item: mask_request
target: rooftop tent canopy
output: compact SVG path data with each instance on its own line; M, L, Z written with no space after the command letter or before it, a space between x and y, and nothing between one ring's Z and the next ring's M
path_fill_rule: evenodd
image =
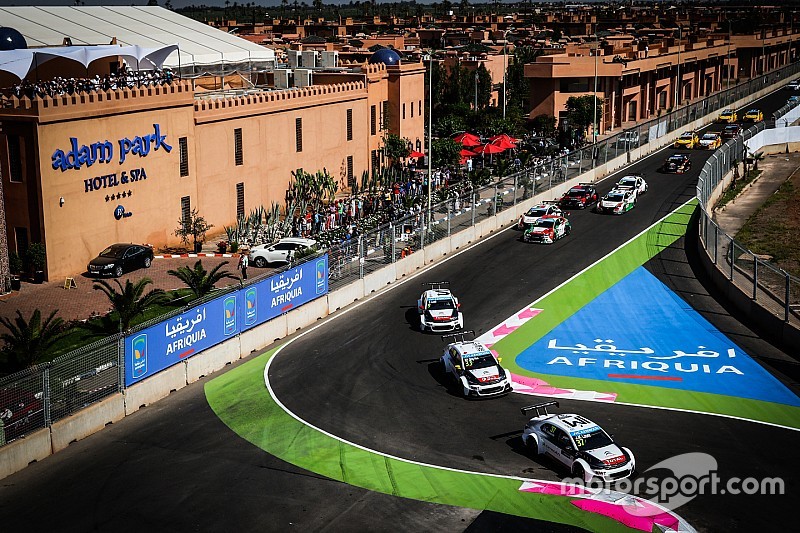
M62 58L74 61L81 64L87 68L94 60L110 57L121 57L130 63L135 62L138 69L148 70L161 67L168 56L179 49L177 45L170 45L154 48L141 47L137 45L131 46L105 45L101 46L77 46L53 47L0 51L0 71L11 73L20 79L24 79L37 65L56 58Z

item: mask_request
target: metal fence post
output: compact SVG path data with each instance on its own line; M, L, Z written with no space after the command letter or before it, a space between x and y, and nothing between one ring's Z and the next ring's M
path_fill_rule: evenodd
M450 237L451 235L451 206L450 201L446 201L447 217L447 236Z
M364 271L365 257L364 242L363 235L359 235L358 240L358 250L359 272L359 278L362 279L364 278Z
M118 355L117 359L118 369L118 392L122 392L125 387L125 351L124 347L125 343L125 336L120 336L117 343L117 347Z
M735 250L736 244L733 238L729 237L730 242L729 244L730 266L730 281L733 281L734 277Z
M391 244L391 263L396 262L396 241L394 225L390 222L389 224Z
M784 317L784 321L787 322L789 321L790 311L790 276L788 272L784 272L785 276L785 294Z
M44 423L45 427L51 427L51 394L49 380L49 365L44 368L42 376L42 383L44 411Z
M718 263L718 233L719 227L715 224L713 225L714 229L714 264L717 265Z
M497 216L498 208L497 198L498 192L498 184L495 184L494 189L494 193L493 200L492 205L493 203L493 215Z
M753 276L753 300L757 302L757 297L758 275L758 258L754 253L753 258L753 269L754 267Z
M517 194L518 180L519 174L518 172L514 174L513 199L513 203L512 205L516 206L517 202ZM525 172L527 176L527 169L525 169Z
M476 193L472 190L471 197L471 224L474 228L475 224L475 213L477 208L476 203Z

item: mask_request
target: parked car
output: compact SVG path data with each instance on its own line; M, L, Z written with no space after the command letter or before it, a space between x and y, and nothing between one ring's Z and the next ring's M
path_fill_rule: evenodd
M640 136L638 131L634 130L625 131L618 135L616 142L617 147L623 147L627 149L638 147L639 143Z
M723 139L730 139L735 138L741 133L742 127L738 124L729 124L723 129L722 134Z
M44 411L43 404L40 398L41 394L37 395L28 391L17 389L0 389L0 417L3 423L3 431L5 440L10 441L40 427L44 427Z
M291 237L282 239L278 242L273 244L258 245L251 248L249 255L249 260L251 264L257 267L262 268L273 264L290 262L296 252L315 246L318 242L312 239Z
M152 247L146 245L142 245L127 243L117 243L108 247L88 263L87 270L90 275L102 276L109 275L115 277L120 277L123 273L141 268L150 268L154 256Z

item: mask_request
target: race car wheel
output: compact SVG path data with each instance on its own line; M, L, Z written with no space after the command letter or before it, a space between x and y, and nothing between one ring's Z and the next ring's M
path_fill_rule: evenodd
M573 477L578 478L585 481L585 471L582 465L578 463L577 463L573 466L572 471Z
M535 437L529 434L526 444L526 448L529 454L538 455L538 444Z

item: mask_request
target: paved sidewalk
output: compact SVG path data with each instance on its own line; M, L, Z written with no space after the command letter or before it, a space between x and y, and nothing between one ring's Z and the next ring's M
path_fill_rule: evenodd
M65 279L54 280L41 284L28 283L23 281L21 289L0 297L0 316L14 318L18 309L27 320L35 309L39 308L45 318L54 310L58 310L58 316L67 321L87 319L94 313L104 314L110 310L109 300L102 291L92 289L95 279L84 274L74 274L77 289L64 289ZM140 269L126 274L119 279L124 286L126 279L136 282L144 277L150 277L154 282L146 289L158 288L169 290L186 287L179 279L169 275L166 271L177 269L182 266L192 267L198 259L202 260L204 268L209 271L225 260L229 264L223 267L239 277L239 273L236 269L238 256L230 258L216 257L154 259L150 269ZM265 269L250 268L247 273L251 276L256 276L269 270ZM238 280L224 279L217 285L221 287L238 282ZM110 281L114 285L113 278L102 278Z

